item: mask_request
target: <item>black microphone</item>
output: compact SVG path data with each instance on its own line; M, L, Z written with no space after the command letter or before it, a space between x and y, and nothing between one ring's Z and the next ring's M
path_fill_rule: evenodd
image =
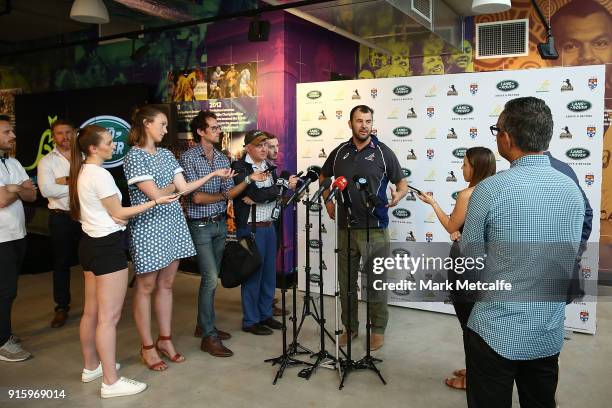
M343 176L338 176L334 181L332 185L332 187L333 187L331 192L325 201L325 204L333 200L334 196L340 191L343 191L346 187L348 183L345 177Z
M318 166L310 166L307 171L305 175L301 177L302 183L296 190L292 196L286 202L285 206L288 206L294 202L304 191L311 183L319 179L321 168Z
M311 201L313 202L317 202L321 195L325 190L329 189L332 183L332 179L330 178L326 178L320 183L320 187L319 188L312 197Z
M373 207L377 207L383 205L382 201L379 197L369 191L369 184L366 178L358 175L354 175L353 180L355 184L357 189L361 192L362 198L364 201L364 205L370 204Z
M354 225L359 224L357 220L354 216L352 212L352 204L349 191L348 189L342 189L341 191L341 195L342 199L341 200L347 216L348 218L347 223L350 225Z
M276 221L280 217L282 202L282 198L284 194L289 188L288 180L290 176L290 172L285 170L281 174L277 179L276 186L280 189L276 200L276 204L271 215L272 220Z

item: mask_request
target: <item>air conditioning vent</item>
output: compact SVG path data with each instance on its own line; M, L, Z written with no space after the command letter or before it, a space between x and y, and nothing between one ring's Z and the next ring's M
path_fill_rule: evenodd
M494 58L518 56L528 56L529 22L528 18L519 20L510 20L506 21L476 24L476 59Z
M413 12L418 14L430 23L431 23L432 19L432 4L431 0L412 0L411 8Z

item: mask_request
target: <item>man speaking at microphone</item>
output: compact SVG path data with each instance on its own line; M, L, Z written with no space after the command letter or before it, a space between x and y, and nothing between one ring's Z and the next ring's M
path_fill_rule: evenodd
M350 257L350 283L353 294L351 307L351 334L354 339L358 334L357 272L361 257L360 248L366 241L366 226L370 223L370 242L390 242L387 229L389 221L388 208L396 205L407 193L408 187L397 158L393 151L371 133L373 124L373 110L365 105L358 105L351 110L348 124L352 131L351 139L341 144L331 152L322 168L320 182L329 177L344 177L349 181L343 196L350 199L351 211L351 254L346 252L348 238L346 209L342 204L338 208L338 279L339 283L343 325L348 328L348 281L347 257ZM384 343L384 334L388 320L387 301L371 302L371 312L372 332L370 347L372 351L382 347ZM380 204L371 210L367 208L353 179L356 175L366 179L372 194L380 199ZM335 219L335 206L332 200L325 205L331 219ZM346 345L348 336L346 329L339 340L340 346ZM389 182L395 185L395 189L389 188L391 195L391 202L387 198L387 190Z

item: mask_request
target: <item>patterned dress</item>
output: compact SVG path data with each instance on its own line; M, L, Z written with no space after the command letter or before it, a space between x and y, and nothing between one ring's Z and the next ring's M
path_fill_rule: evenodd
M129 223L130 251L135 268L137 274L153 272L165 267L177 259L194 256L196 252L179 201L170 204L160 205L131 219ZM172 183L175 175L183 171L174 156L169 150L159 147L154 155L136 147L132 147L126 156L124 162L124 169L128 184L128 188L131 205L138 205L150 200L137 186L140 181L153 180L160 189L165 187Z

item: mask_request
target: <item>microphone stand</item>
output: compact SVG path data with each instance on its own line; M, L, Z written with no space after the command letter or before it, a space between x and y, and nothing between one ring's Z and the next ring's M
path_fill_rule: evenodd
M371 356L370 344L371 328L372 327L370 315L370 291L372 290L370 287L370 279L371 271L366 269L366 292L367 296L366 303L366 355L360 360L355 363L357 369L368 369L374 371L385 386L386 382L376 364L382 362L382 360ZM370 261L370 228L369 217L370 211L374 209L375 206L367 195L365 198L365 203L368 215L366 218L366 253L364 265L368 265ZM362 193L366 193L363 190Z
M299 376L308 380L319 366L335 370L337 361L325 348L325 335L331 336L325 328L326 321L324 311L323 268L323 255L322 248L323 244L322 233L322 210L323 206L320 194L317 201L318 207L318 224L319 228L318 239L319 245L318 249L319 261L319 270L320 278L318 283L319 289L319 308L320 314L317 316L317 311L313 300L313 305L315 314L314 319L319 322L320 340L320 351L311 355L311 358L317 357L315 362L311 367L305 368L300 371ZM309 263L309 255L307 255L307 266ZM310 282L308 282L306 291L308 291ZM307 267L307 277L309 272L310 267ZM307 219L307 229L309 226L309 219ZM312 203L307 201L307 206ZM310 211L309 207L306 211ZM306 237L308 241L309 236Z
M266 359L264 362L271 362L273 366L277 364L280 365L273 381L273 385L277 384L277 379L281 378L286 368L299 365L311 365L313 364L291 357L296 354L306 354L307 351L300 352L296 351L300 348L307 350L297 343L295 334L296 332L295 318L296 308L296 285L295 281L297 269L297 254L294 253L294 266L292 271L293 301L293 324L294 340L290 347L287 346L287 333L286 316L285 312L286 308L286 293L288 284L284 270L281 279L281 290L282 328L282 354L275 358ZM280 216L279 217L280 223L281 257L283 264L282 268L284 269L284 256L285 252L284 237L282 226L282 222L284 217L284 208L281 206ZM294 240L294 249L296 248L295 241L297 236L297 232L293 234ZM294 219L295 221L297 212L294 206Z

